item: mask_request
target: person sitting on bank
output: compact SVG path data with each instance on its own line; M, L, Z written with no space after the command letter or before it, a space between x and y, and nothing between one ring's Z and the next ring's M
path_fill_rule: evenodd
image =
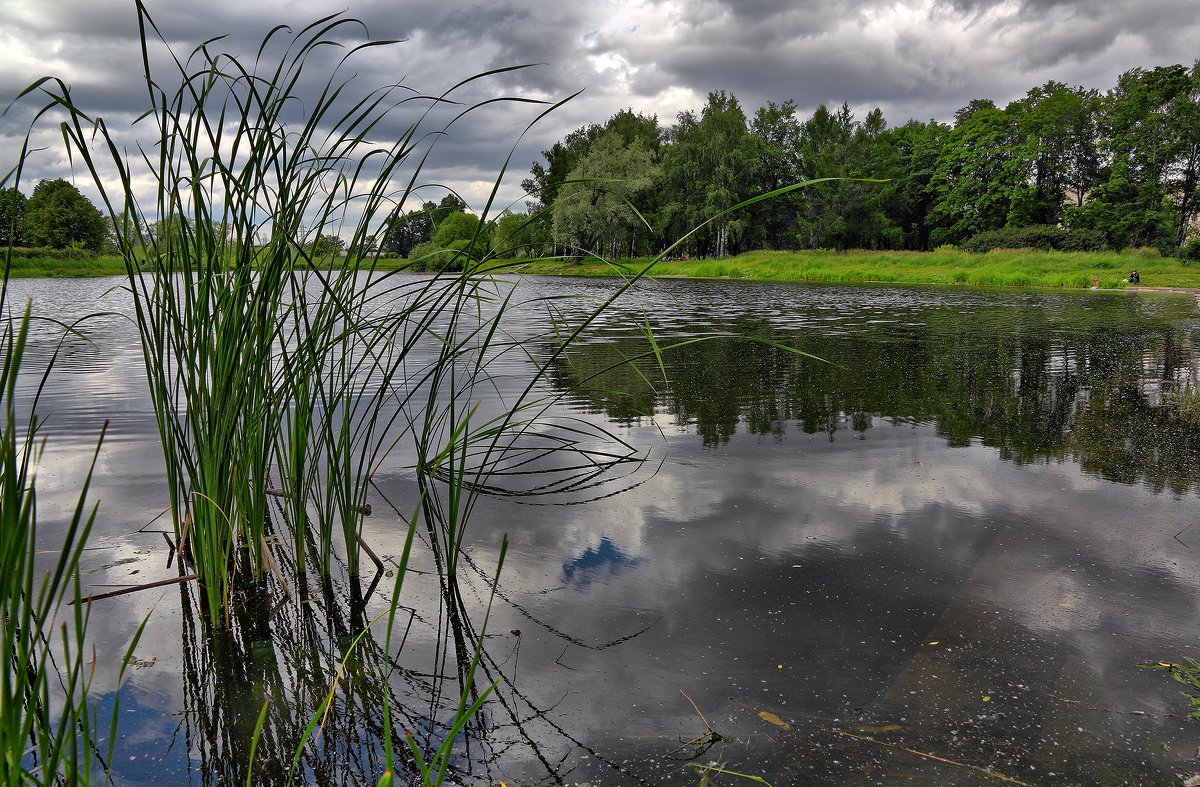
M1129 276L1128 281L1130 283L1136 284L1140 283L1140 274L1136 269L1131 272Z

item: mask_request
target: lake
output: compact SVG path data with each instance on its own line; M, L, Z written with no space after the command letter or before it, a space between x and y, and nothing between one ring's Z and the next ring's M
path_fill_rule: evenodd
M377 472L364 538L389 568L361 605L343 576L327 587L290 576L298 601L270 589L243 589L250 601L234 637L209 633L187 584L94 601L91 630L99 656L95 689L102 711L112 708L120 653L144 618L147 627L119 693L122 716L112 773L117 784L223 784L245 781L251 732L265 701L270 714L253 766L260 784L282 783L308 719L339 674L333 709L300 760L301 779L317 783L374 784L383 770L382 717L427 746L443 739L484 618L503 535L510 541L486 628L480 675L497 688L454 748L453 779L466 784L700 784L698 764L761 777L771 784L943 783L1174 784L1200 770L1200 732L1175 681L1138 663L1195 657L1200 595L1200 416L1186 417L1188 390L1197 385L1199 321L1191 298L1103 292L1006 291L670 280L640 283L549 365L546 422L617 437L641 458L589 482L541 496L498 496L479 503L467 524L465 568L448 587L420 538L401 599L402 648L383 647L384 613L416 486L401 450ZM37 327L33 355L58 358L40 407L48 439L37 488L48 550L73 504L103 420L111 420L91 491L100 513L83 565L85 593L179 576L162 533L170 529L162 458L122 279L14 281L13 304L32 296L36 312L63 321L102 311L61 343L52 324ZM552 326L576 322L614 287L607 281L534 279L500 283L519 290L508 331L520 347L491 364L496 399L518 392L553 348ZM648 357L647 327L660 347L721 334ZM716 784L751 784L744 778L712 773Z

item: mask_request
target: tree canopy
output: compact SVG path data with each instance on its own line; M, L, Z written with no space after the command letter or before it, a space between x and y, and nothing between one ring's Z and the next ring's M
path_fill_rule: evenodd
M913 120L891 127L878 108L858 119L847 105L821 105L804 118L793 101L769 102L748 117L733 93L713 91L698 111L682 111L671 126L659 128L655 119L624 110L605 122L580 127L546 150L523 185L534 199L530 213L549 212L555 245L568 252L653 255L687 234L685 253L717 257L753 248L928 249L944 244L964 244L982 234L1018 228L1064 227L1105 239L1110 247L1153 246L1171 254L1197 233L1197 186L1200 181L1200 63L1190 68L1180 65L1130 70L1107 93L1048 80L1002 108L989 98L975 98L957 112L952 123ZM839 178L759 203L726 215L732 205L805 179Z
M17 188L5 188L0 191L0 247L17 246L24 246L25 222L27 199Z
M25 207L23 239L30 245L61 249L76 247L96 252L100 251L106 238L106 222L100 211L69 182L62 179L42 180L35 187Z

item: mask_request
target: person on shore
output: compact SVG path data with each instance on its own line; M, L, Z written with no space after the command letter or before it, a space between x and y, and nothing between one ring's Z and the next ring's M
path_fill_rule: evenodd
M1138 271L1134 269L1129 276L1128 282L1132 284L1136 284L1140 283L1140 275Z

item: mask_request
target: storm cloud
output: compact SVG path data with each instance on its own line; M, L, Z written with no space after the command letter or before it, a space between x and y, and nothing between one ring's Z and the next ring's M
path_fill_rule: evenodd
M603 121L623 107L655 115L668 126L680 111L700 108L709 90L732 90L748 113L768 101L794 100L805 115L818 105L848 103L858 116L879 105L891 124L932 118L945 121L972 98L990 98L1001 106L1050 79L1105 90L1127 69L1195 61L1200 22L1191 3L1178 0L1097 3L1080 0L868 0L851 4L822 0L622 0L584 5L549 1L468 3L421 0L399 4L382 0L270 0L252 3L217 0L205 4L149 1L149 10L175 56L185 57L198 42L225 35L215 47L250 58L264 34L278 23L298 28L326 14L344 12L364 23L345 28L346 44L370 39L396 39L403 43L363 52L351 65L359 91L400 83L426 94L437 94L475 73L515 65L531 66L472 83L456 94L464 104L508 95L554 102L583 91L520 137L546 105L499 103L456 125L428 163L423 180L454 187L478 210L514 144L517 148L500 193L500 203L521 202L520 180L539 152L579 125ZM82 106L119 129L147 108L134 4L128 0L10 0L0 7L0 95L11 97L42 75L62 77ZM22 179L27 184L43 177L76 177L52 127L34 134L35 145L46 148L31 158ZM11 110L0 122L0 164L5 172L13 165L36 100ZM386 132L398 134L411 118L401 114ZM156 62L169 65L165 49L155 50Z

